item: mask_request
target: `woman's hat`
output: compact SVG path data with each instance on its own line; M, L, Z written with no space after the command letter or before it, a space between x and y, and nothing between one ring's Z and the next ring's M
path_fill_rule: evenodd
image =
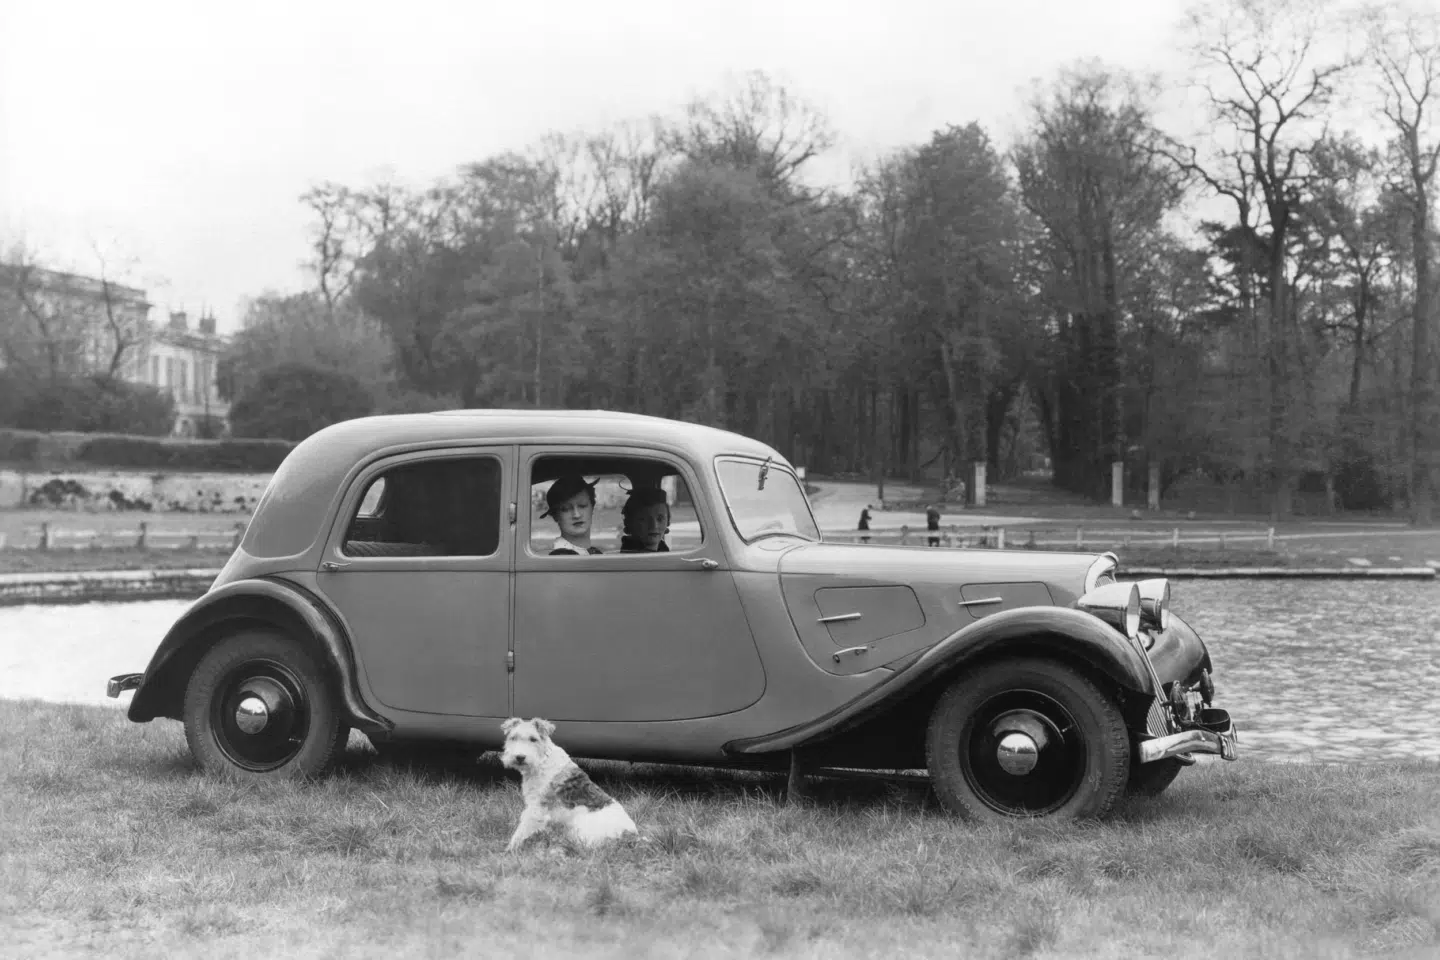
M551 486L546 494L547 509L541 514L541 518L548 517L561 505L582 492L588 492L593 503L595 499L595 489L594 485L585 481L583 477L577 474L570 474L558 478Z
M655 505L668 504L668 498L665 490L657 487L638 487L629 491L628 498L622 509L622 515L628 517L636 510Z

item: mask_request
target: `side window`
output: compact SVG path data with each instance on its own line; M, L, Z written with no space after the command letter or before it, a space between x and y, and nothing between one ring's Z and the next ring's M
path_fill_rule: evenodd
M492 456L444 458L403 463L385 470L370 481L348 526L342 551L346 556L364 557L427 556L491 556L497 551L501 527L501 463Z
M705 542L691 491L676 466L665 460L615 457L540 457L531 464L529 481L531 507L529 553L542 557L559 551L605 555L657 552L689 552ZM593 496L593 506L585 510Z

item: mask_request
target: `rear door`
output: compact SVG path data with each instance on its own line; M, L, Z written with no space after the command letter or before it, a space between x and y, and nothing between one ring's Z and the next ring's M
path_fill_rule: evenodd
M335 527L316 583L342 616L355 649L362 681L375 700L388 707L413 712L499 718L509 715L509 646L514 529L509 517L514 488L516 447L500 445L406 454L376 463L358 478L341 509L346 522Z

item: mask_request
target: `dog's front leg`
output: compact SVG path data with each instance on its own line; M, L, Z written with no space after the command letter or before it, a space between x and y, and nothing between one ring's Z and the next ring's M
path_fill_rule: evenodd
M516 829L506 848L508 853L516 850L544 825L544 819L527 807L522 813Z

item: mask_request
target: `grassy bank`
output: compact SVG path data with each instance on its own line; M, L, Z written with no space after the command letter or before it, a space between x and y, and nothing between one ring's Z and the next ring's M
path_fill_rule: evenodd
M1440 827L1434 766L1213 765L1188 771L1162 799L1130 803L1104 824L978 828L945 817L921 788L825 783L811 804L785 806L779 779L595 764L598 779L624 801L648 838L590 856L545 844L517 857L502 852L521 805L515 783L491 765L420 774L379 763L356 739L338 775L310 785L238 787L195 774L177 723L130 724L114 710L0 700L0 913L7 956L237 957L276 952L301 956L1082 956L1249 957L1434 956L1440 936Z

